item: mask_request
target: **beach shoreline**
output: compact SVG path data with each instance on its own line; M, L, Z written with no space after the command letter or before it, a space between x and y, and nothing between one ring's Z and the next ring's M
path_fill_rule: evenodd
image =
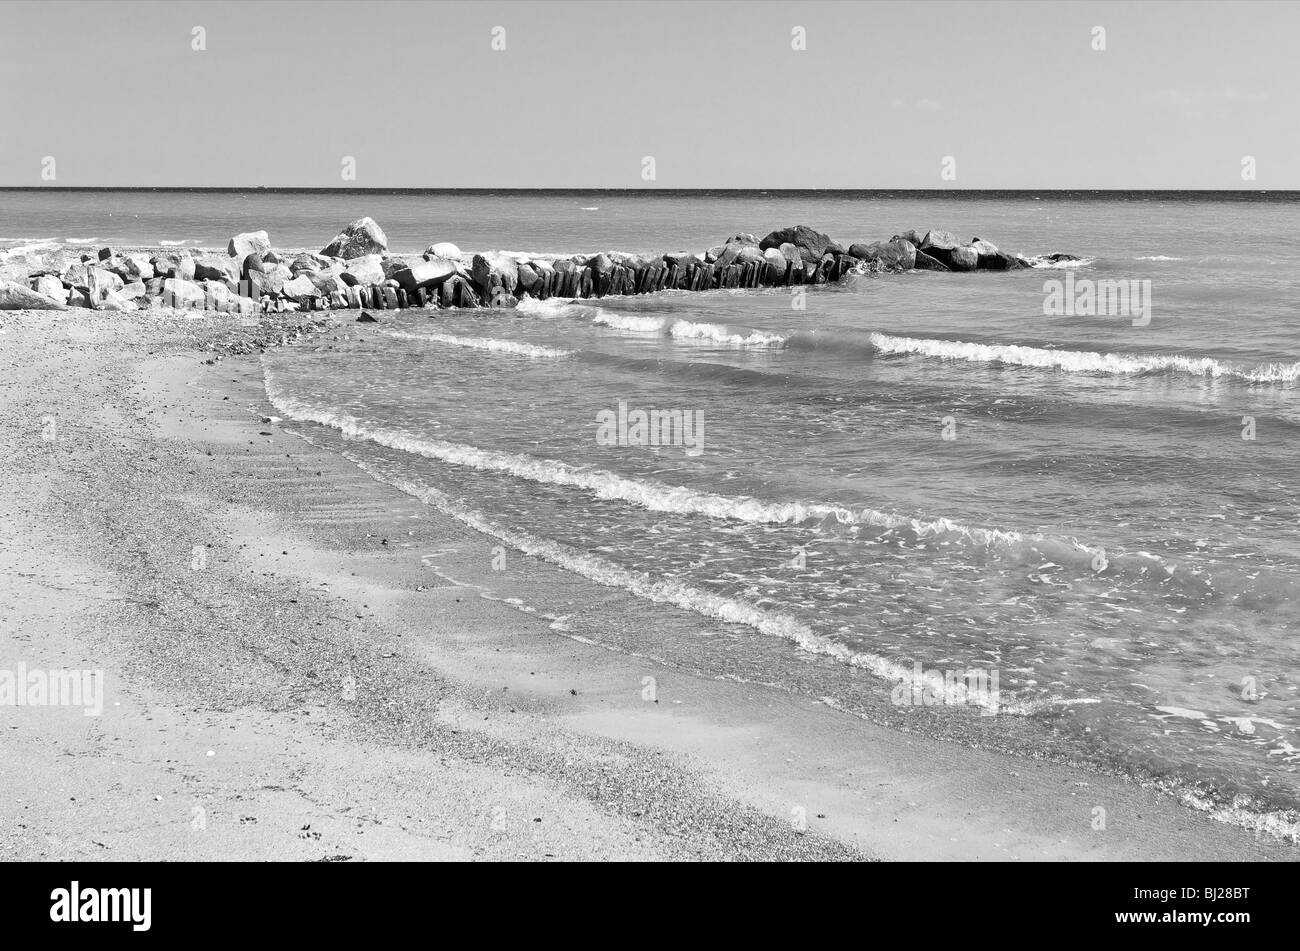
M699 676L563 636L545 619L461 579L497 544L293 434L266 402L257 355L217 357L235 336L246 351L307 333L295 346L345 346L364 330L347 316L283 314L254 331L233 315L72 311L4 313L0 357L7 365L2 408L6 424L5 623L0 665L104 669L107 701L99 718L60 708L3 708L4 859L624 859L1295 860L1295 846L1215 821L1130 781L887 730L786 691Z

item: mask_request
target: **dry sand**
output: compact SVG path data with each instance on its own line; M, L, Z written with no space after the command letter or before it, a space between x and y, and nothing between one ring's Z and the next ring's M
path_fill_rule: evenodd
M0 707L0 860L273 859L329 861L403 859L1295 859L1296 847L1225 825L1126 781L886 730L787 692L690 675L562 636L536 615L448 579L495 544L269 422L256 355L212 360L216 348L271 344L321 315L282 315L251 329L224 315L67 313L0 313L0 408L4 503L0 507L0 668L104 669L107 697L101 717L59 707ZM362 330L344 312L320 335L287 345L345 345ZM645 677L657 681L657 704L641 696ZM441 575L420 561L438 550ZM1098 806L1106 811L1106 829L1093 829Z

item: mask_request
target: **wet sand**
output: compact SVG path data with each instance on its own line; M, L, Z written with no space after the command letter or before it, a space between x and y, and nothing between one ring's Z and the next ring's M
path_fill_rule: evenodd
M69 313L0 313L0 401L4 504L0 508L0 666L105 670L105 711L98 718L60 707L0 707L0 859L267 859L344 861L399 859L855 859L916 860L1295 859L1296 847L1225 825L1124 780L887 730L784 691L696 676L560 635L544 619L462 582L496 544L305 441L269 417L256 350L322 315L281 315L255 329L223 315ZM342 312L290 346L346 346L365 330ZM253 354L214 359L231 342ZM657 703L643 696L647 676L654 678ZM421 558L437 551L437 573Z

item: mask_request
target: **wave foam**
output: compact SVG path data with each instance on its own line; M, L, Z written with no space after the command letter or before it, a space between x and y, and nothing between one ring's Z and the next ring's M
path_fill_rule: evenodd
M512 354L535 358L564 358L572 355L572 351L494 338L474 337L464 337L440 333L416 333L397 331L383 331L384 335L392 338L433 342L451 346Z
M588 492L598 499L624 501L652 511L693 515L758 524L790 525L831 520L840 524L869 526L912 533L918 538L954 534L985 546L1019 543L1027 539L1022 533L963 525L945 518L924 520L867 508L856 510L836 505L808 502L772 502L745 496L729 496L646 480L628 478L609 471L575 466L561 461L499 451L418 436L405 431L367 425L356 418L313 407L279 393L268 368L264 371L267 398L284 416L333 428L350 438L363 439L385 447L483 471L498 472L537 483L568 486ZM1074 543L1079 550L1088 551L1087 547Z
M949 360L992 363L1075 372L1127 375L1163 372L1177 372L1201 377L1237 379L1249 382L1288 382L1300 379L1300 362L1249 368L1236 367L1211 358L1200 358L1177 355L1146 355L1103 353L1088 351L1053 350L1013 345L991 345L939 339L920 339L872 333L869 339L879 353L917 355Z

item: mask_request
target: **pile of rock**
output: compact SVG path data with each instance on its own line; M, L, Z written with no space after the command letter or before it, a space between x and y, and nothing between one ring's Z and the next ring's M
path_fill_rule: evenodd
M389 255L385 233L367 216L348 225L319 253L278 253L265 230L232 236L225 255L187 252L117 253L108 248L69 261L63 251L18 275L0 265L0 309L60 309L72 305L113 311L162 306L240 313L296 309L514 306L520 298L584 298L651 293L669 289L692 290L826 284L854 274L920 269L938 271L1011 270L1033 266L1037 261L1004 252L978 237L966 244L946 231L908 231L884 241L843 246L804 224L774 231L762 239L741 233L706 251L635 255L613 252L567 257L513 255L491 252L466 256L453 243L433 243L422 256Z

